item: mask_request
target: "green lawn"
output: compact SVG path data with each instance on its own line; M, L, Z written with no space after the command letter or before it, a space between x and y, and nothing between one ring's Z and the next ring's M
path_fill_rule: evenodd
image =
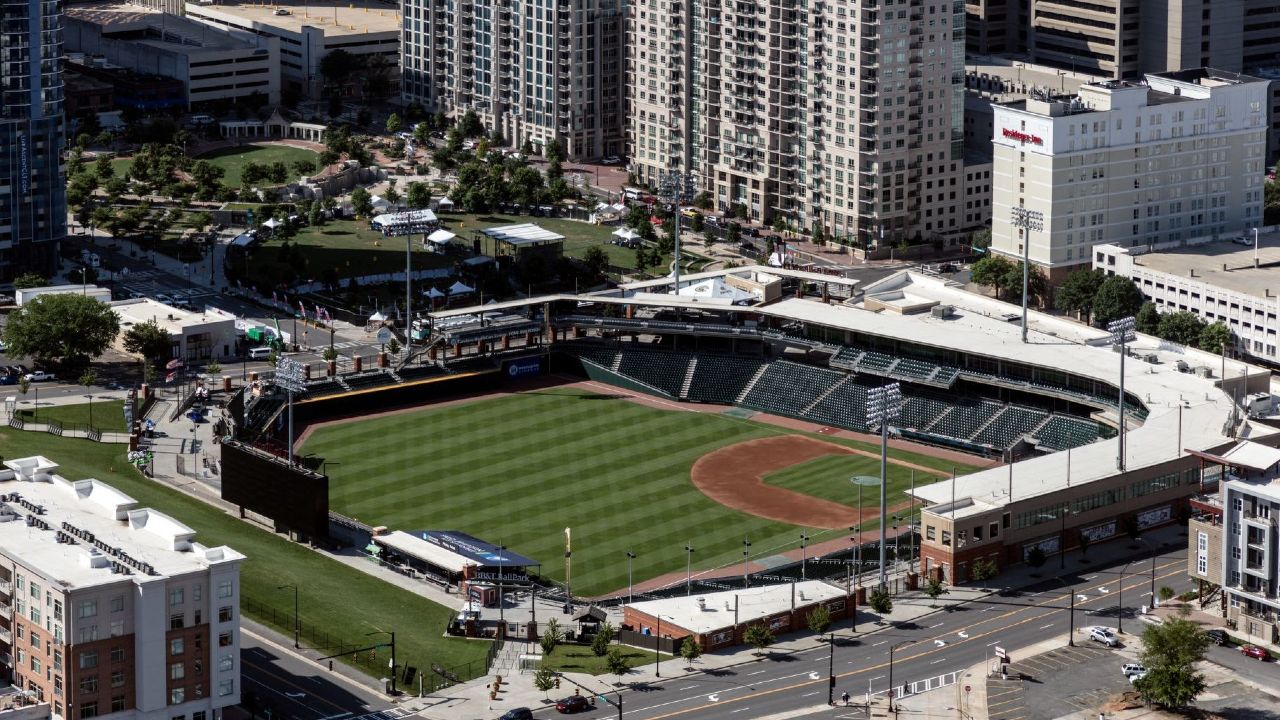
M292 630L292 593L277 587L297 583L304 644L316 645L321 630L345 643L369 643L365 634L380 628L397 632L397 660L423 669L435 662L449 668L473 661L479 667L489 643L442 637L451 610L320 555L299 544L239 520L208 505L146 479L130 467L121 446L0 428L0 447L6 459L41 454L62 465L60 473L69 479L97 478L117 488L147 506L166 512L197 530L197 541L210 546L225 544L247 556L241 571L242 610L250 617L289 634ZM385 672L388 655L384 653L374 665L370 672Z
M548 390L319 428L301 450L356 470L335 472L330 482L331 508L369 523L404 529L457 529L511 548L543 563L541 574L563 582L564 527L573 528L573 590L589 596L624 588L627 583L626 551L635 552L634 577L640 580L685 567L684 543L693 541L696 566L710 568L740 560L743 536L751 539L753 554L764 557L790 548L798 542L796 527L730 510L697 491L689 481L689 469L697 458L716 448L750 439L786 433L774 427L721 415L657 410L611 396L587 394L569 389ZM814 542L841 536L840 530L813 532ZM941 461L911 455L912 460L942 465Z
M289 179L295 179L299 175L291 166L296 161L309 161L317 164L318 153L307 149L281 145L243 145L245 146L223 148L198 156L197 160L207 160L224 170L223 184L231 188L239 188L241 173L246 164L252 161L261 164L271 164L280 160L289 166Z
M559 672L573 672L597 675L606 674L605 657L596 657L589 646L563 644L556 647L552 654L543 658L541 666ZM621 650L628 666L632 668L645 665L653 665L655 658L653 652L627 646L613 645ZM661 658L664 662L672 658L670 654L660 653Z
M549 218L520 215L508 215L491 213L482 215L470 214L444 214L439 217L449 229L459 235L459 239L470 242L470 233L474 230L502 225L532 223L545 229L565 236L564 254L573 257L582 258L589 247L601 246L609 256L612 264L629 268L635 268L635 250L609 244L612 233L617 228L613 226L595 225L585 222L560 218ZM481 250L487 254L492 250L487 241ZM669 256L663 262L669 262Z
M821 457L765 475L766 483L847 505L853 508L857 508L858 488L849 481L856 475L879 477L879 458L854 455L832 455ZM886 504L890 507L908 500L905 494L911 485L911 469L889 463L887 468L889 493ZM878 487L874 486L862 489L862 505L865 510L878 510L879 496ZM916 470L915 477L917 486L927 485L944 477L940 472L937 476ZM863 529L879 528L879 519L863 524ZM967 466L957 467L957 473L972 470Z
M66 426L91 424L99 430L105 432L124 432L128 430L124 422L122 400L108 400L89 403L43 407L38 409L37 422L45 422L56 420Z

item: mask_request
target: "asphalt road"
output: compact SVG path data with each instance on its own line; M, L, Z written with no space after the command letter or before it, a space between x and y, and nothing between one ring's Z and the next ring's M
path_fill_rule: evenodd
M405 715L374 693L357 690L349 685L330 679L328 671L308 660L297 657L263 641L251 633L243 632L241 654L242 707L253 710L258 716L265 716L268 709L272 717L284 720L357 720L392 720Z
M1067 632L1071 594L1076 594L1075 628L1117 624L1115 618L1086 618L1085 609L1116 605L1122 571L1125 608L1147 603L1151 579L1146 562L1134 562L1124 571L1125 563L1088 567L1019 591L1008 591L925 616L915 622L883 627L860 621L857 634L850 637L847 623L837 629L837 643L790 655L774 654L747 664L645 685L623 693L623 717L635 720L670 718L709 719L758 717L826 703L829 666L836 676L835 697L846 691L859 700L868 692L881 694L889 689L891 671L894 685L923 680L962 670L990 658L996 645L1012 651ZM1167 585L1180 592L1192 586L1186 575L1186 548L1167 549L1156 560L1156 586ZM606 706L595 709L589 716L616 717L616 709ZM1126 617L1125 630L1138 633L1144 626L1140 620ZM1056 568L1046 567L1046 575L1056 574ZM545 712L538 717L554 717L554 711ZM1078 632L1077 643L1089 642ZM890 669L890 648L896 648Z

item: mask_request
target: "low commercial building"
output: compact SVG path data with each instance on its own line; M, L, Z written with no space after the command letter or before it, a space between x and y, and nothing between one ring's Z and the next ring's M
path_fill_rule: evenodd
M94 298L103 302L110 302L112 298L110 289L92 285L68 284L66 285L50 286L16 289L15 294L15 304L20 307L41 295L60 294L78 294Z
M131 3L113 2L95 2L67 6L64 35L67 50L106 60L111 64L144 74L152 74L180 80L185 85L187 110L214 101L237 101L259 96L264 104L280 103L280 42L278 38L256 35L245 31L221 29Z
M154 322L169 333L172 345L170 357L188 362L229 359L238 356L236 318L233 314L211 307L196 311L182 310L148 298L114 301L111 306L120 319L121 335L135 325Z
M208 547L196 541L196 531L95 479L69 480L58 473L59 465L39 455L4 461L0 476L0 676L38 701L51 704L53 718L88 718L107 716L124 720L221 720L224 710L240 702L239 574L244 556L225 546Z
M806 629L808 616L819 607L825 607L833 620L847 618L852 602L846 587L822 581L797 582L638 602L624 606L623 629L646 636L673 641L677 649L684 637L693 637L704 652L743 644L745 631L753 625L764 625L776 634Z
M1231 329L1236 351L1273 365L1280 364L1280 356L1277 352L1280 308L1280 272L1280 236L1273 234L1259 235L1256 252L1252 234L1244 234L1231 241L1139 247L1124 247L1113 243L1094 247L1093 267L1108 274L1129 278L1161 312L1191 311L1207 322L1224 322Z
M344 95L360 99L380 99L374 95L393 98L399 91L400 12L396 5L375 0L318 0L288 0L267 4L244 2L203 0L185 5L186 17L208 26L252 35L269 42L278 41L282 92L299 94L301 98L318 99L326 82L320 63L331 51L344 50L365 66L352 73L343 84Z

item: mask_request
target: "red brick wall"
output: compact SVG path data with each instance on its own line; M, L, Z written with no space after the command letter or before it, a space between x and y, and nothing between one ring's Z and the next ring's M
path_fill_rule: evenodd
M66 669L66 700L72 704L69 713L74 717L79 717L78 708L89 702L97 702L99 715L110 714L112 697L124 695L124 709L132 709L135 705L134 685L136 680L135 673L134 640L133 635L123 635L92 642L67 645L64 665ZM80 658L82 653L97 651L97 667L80 669ZM80 680L94 676L98 679L96 692L81 693ZM112 688L112 676L113 672L123 672L123 686ZM113 650L120 659L112 661Z

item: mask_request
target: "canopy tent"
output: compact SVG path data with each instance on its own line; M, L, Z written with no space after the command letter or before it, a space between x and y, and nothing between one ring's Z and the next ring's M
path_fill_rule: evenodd
M374 210L385 210L391 208L391 203L382 196L375 195L370 200L370 204Z
M707 279L688 285L682 286L678 292L680 296L722 301L726 301L732 304L744 304L752 302L758 299L754 293L732 286L725 282L723 278L716 277Z
M628 227L623 227L610 233L614 236L624 240L633 240L638 239L641 237L639 233Z
M379 311L375 311L368 319L369 322L384 322L387 318L384 314Z
M455 203L447 197L441 197L436 204L436 208L441 211L454 209Z
M427 297L434 299L442 299L446 297L446 294L433 286L426 293Z
M449 295L457 295L470 293L474 292L474 288L468 286L460 281L456 281L448 290Z
M271 229L273 230L283 225L284 223L274 218L271 218L261 224L262 227Z
M439 229L427 236L426 241L433 244L442 245L449 243L452 240L458 236L456 234L444 229Z

